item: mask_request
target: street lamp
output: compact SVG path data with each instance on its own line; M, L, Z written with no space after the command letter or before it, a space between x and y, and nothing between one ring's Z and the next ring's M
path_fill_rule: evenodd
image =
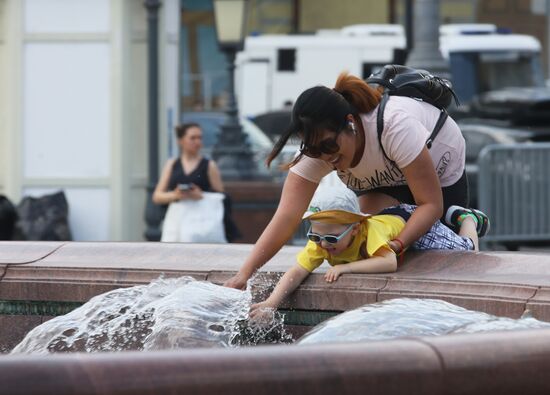
M147 196L145 215L146 226L145 236L148 241L159 241L161 237L160 225L163 215L161 207L152 202L152 197L158 178L158 121L159 117L158 98L159 94L158 81L158 50L159 10L162 5L162 1L158 0L145 0L143 4L147 11L148 27L148 137L148 146L149 150L148 157L148 173Z
M227 69L229 73L228 106L226 111L228 116L226 121L221 127L221 133L213 151L213 157L217 163L225 180L241 180L254 178L254 162L251 150L238 118L238 111L235 93L234 78L236 53L243 48L245 35L247 0L213 0L216 31L219 47L226 55L228 64Z
M409 54L406 65L411 67L423 69L427 70L434 74L444 78L451 79L449 67L442 55L439 49L440 1L436 0L415 0L413 14L414 22L414 42L412 52ZM410 5L408 5L408 10L410 13Z

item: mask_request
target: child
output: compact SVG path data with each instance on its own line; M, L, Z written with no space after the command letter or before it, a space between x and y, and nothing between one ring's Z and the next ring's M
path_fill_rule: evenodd
M358 202L354 193L347 189L342 188L335 196L332 190L316 194L303 218L310 220L311 225L307 235L309 240L306 246L297 256L297 263L284 274L272 293L265 301L252 305L250 315L251 319L261 315L261 310L267 308L276 309L287 295L293 292L306 277L326 260L331 266L325 274L325 280L330 283L335 282L342 273L382 273L395 272L397 268L397 257L389 242L402 243L396 239L416 206L403 204L385 209L378 215L371 216L360 212ZM439 221L434 224L428 233L413 244L410 248L423 250L436 249L469 250L478 251L478 237L486 234L489 228L489 221L486 215L480 211L451 205L444 220L459 232L457 234Z

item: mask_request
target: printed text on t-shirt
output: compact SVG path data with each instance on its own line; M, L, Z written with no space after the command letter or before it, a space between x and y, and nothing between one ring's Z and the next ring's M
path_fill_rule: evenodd
M356 191L369 190L380 187L387 186L396 186L405 184L405 179L402 172L395 163L386 161L384 170L376 169L373 175L368 177L357 178L348 171L338 171L339 178L345 183L348 188Z

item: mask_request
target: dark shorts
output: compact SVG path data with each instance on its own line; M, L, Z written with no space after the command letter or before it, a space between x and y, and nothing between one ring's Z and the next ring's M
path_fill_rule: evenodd
M408 211L403 208L403 204L399 204L401 205L386 208L379 212L378 215L395 215L399 216L404 219L405 223L409 220L411 215Z
M442 219L443 220L448 208L453 205L456 205L464 207L469 207L469 190L466 172L464 172L460 179L455 184L442 188L444 209ZM362 191L357 193L358 196L364 195L369 193L376 192L385 194L394 198L401 203L415 205L416 203L412 194L407 184L402 186L376 188L368 191Z

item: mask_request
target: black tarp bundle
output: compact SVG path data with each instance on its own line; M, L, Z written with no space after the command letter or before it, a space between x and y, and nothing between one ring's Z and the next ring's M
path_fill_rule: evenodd
M32 197L28 196L23 198L17 207L17 211L19 218L16 224L15 235L15 239L28 240L55 241L71 241L72 237L68 221L68 214L69 210L67 201L63 190L55 193L38 197Z
M0 195L0 240L12 240L14 236L15 225L18 217L17 212L15 207L9 199L5 195Z

